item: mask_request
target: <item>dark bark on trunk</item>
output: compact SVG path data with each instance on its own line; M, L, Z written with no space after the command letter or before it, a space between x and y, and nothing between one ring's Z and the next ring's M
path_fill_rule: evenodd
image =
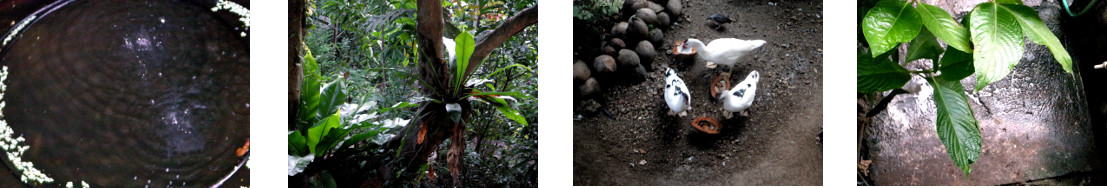
M303 74L302 67L302 63L299 55L302 50L302 41L305 12L305 1L301 0L290 0L288 7L288 27L289 31L288 46L288 56L289 60L288 69L288 108L289 117L288 126L288 130L296 129L296 121L299 110L300 96Z

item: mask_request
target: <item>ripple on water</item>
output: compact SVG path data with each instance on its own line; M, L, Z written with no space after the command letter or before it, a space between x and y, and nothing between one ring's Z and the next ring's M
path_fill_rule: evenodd
M17 133L25 136L32 147L23 159L32 161L46 173L62 182L84 180L96 187L128 187L208 184L219 180L239 161L233 151L248 138L249 65L248 44L227 22L216 20L209 10L175 1L138 1L106 0L74 2L37 22L23 34L24 38L32 36L40 40L19 40L0 61L11 68L4 100L8 104L3 110L8 122ZM29 57L10 61L8 57Z

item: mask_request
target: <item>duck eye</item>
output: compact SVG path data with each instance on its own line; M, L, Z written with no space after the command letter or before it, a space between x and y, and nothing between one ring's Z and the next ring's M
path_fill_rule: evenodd
M747 84L747 88L748 87L752 86L752 84Z

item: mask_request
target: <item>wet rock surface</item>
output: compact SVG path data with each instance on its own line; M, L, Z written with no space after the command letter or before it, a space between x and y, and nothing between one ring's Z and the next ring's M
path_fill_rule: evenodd
M919 77L914 77L908 84L907 88L918 87L918 92L897 95L885 111L874 117L864 133L867 137L862 140L868 147L867 155L871 160L870 176L876 185L996 185L1017 183L1097 170L1100 162L1094 133L1078 74L1066 74L1044 46L1027 43L1027 51L1021 61L1007 77L986 87L977 93L971 92L975 82L975 75L961 81L980 127L982 142L981 153L968 178L950 159L936 133L935 122L936 113L932 94L934 89ZM1059 34L1059 17L1062 12L1056 2L1025 2L1037 10L1049 27ZM953 11L956 16L962 15L980 2L956 2L945 4L938 2L928 2ZM915 62L908 66L917 69L930 66L928 62ZM1082 70L1074 64L1075 71ZM1065 42L1065 36L1058 36Z
M663 41L652 44L660 50L653 60L653 68L644 82L622 77L605 77L600 83L604 88L600 99L579 101L574 112L584 117L574 123L574 185L820 185L822 181L822 144L816 139L822 127L822 2L712 1L688 1L666 4L683 4L684 13L671 19L678 22L665 31ZM753 70L759 71L763 77L759 84L758 94L748 117L736 117L724 121L721 103L713 102L709 88L711 80L729 68L705 69L702 59L693 64L676 64L670 51L674 41L696 38L707 42L716 38L764 39L770 43L741 59L733 70L732 83L737 83ZM664 67L673 67L690 88L693 108L686 117L667 116L668 108L662 100ZM713 117L720 120L724 127L718 135L703 134L691 126L692 119L701 116ZM720 32L708 27L706 17L716 13L741 14L743 18L757 18L736 21ZM581 56L576 59L591 59L595 56Z

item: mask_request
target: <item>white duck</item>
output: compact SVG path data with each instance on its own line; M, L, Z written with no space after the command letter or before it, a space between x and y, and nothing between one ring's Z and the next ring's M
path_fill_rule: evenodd
M713 40L710 44L706 44L697 39L689 38L683 44L680 51L687 51L687 48L694 48L698 49L698 56L706 61L707 61L707 68L715 68L718 64L729 65L732 71L734 66L740 58L749 52L766 44L766 41L762 40L747 40L732 38L722 38ZM728 70L727 74L729 79L730 70Z
M759 73L756 71L752 71L746 78L746 79L736 85L730 90L719 96L719 100L723 101L723 109L728 112L723 113L727 119L731 118L733 112L741 112L743 116L747 116L746 111L752 104L755 98L757 83L759 80Z
M678 114L682 117L687 115L686 111L691 109L690 102L690 95L689 90L681 78L679 78L676 72L672 68L667 68L665 75L665 86L664 99L670 110L669 115Z

